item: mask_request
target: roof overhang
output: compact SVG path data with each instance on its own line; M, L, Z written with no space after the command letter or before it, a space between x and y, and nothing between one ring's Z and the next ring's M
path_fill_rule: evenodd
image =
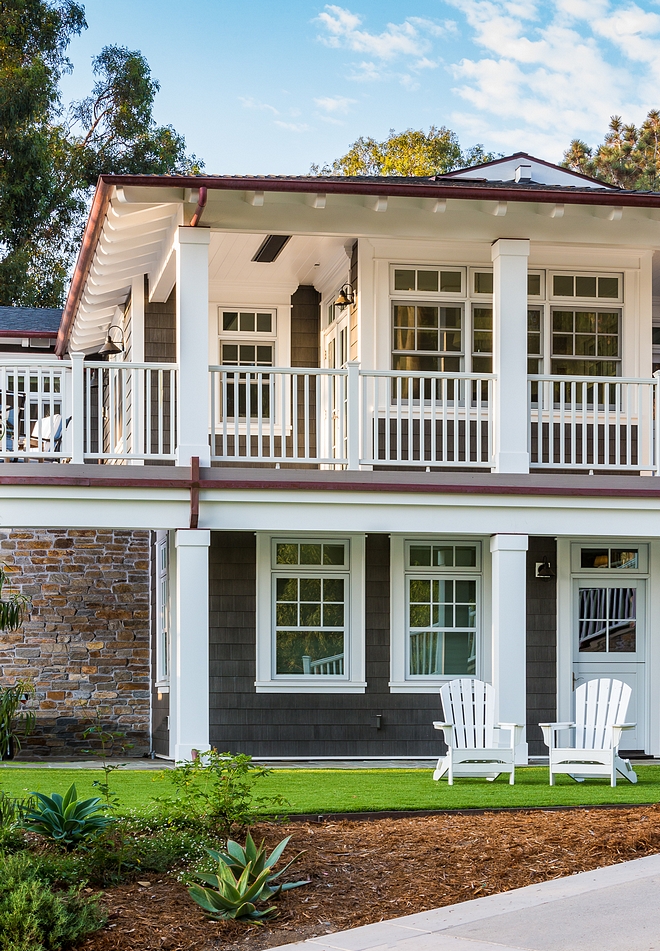
M296 223L313 208L325 208L328 196L336 196L336 210L321 223L316 217L317 233L352 232L347 213L349 207L384 211L390 198L407 207L426 206L441 210L447 202L478 203L499 208L511 202L543 206L581 206L593 209L658 209L660 214L660 194L621 191L606 187L601 189L483 182L457 179L450 180L375 178L174 176L104 175L99 178L58 334L56 353L63 357L76 321L76 348L91 351L99 344L117 306L126 299L133 279L147 273L154 282L172 266L168 254L176 226L190 224L197 211L201 187L209 191L203 222L206 227L229 230L296 233ZM257 223L256 213L262 212L266 193L272 203L296 200L301 208L287 211L285 216ZM378 235L386 232L386 216L374 215L368 221L380 219ZM277 219L289 221L291 228L277 228ZM366 224L358 231L370 234Z

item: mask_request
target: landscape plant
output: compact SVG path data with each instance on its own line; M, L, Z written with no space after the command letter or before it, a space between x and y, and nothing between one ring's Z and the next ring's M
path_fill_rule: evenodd
M34 808L27 810L21 824L22 828L44 836L70 849L82 841L103 832L115 819L105 815L106 806L101 804L101 800L98 796L79 801L75 784L71 784L64 797L57 793L53 793L49 796L34 792L37 802Z
M229 836L236 830L240 831L252 825L268 813L272 814L285 808L288 802L280 795L256 796L254 790L255 783L269 776L272 770L254 763L251 757L245 754L219 753L213 749L200 753L195 760L185 761L163 775L176 787L176 797L163 796L158 798L158 802L169 811L171 815L184 822L203 822L210 825L219 836Z
M276 906L270 906L264 909L256 908L262 893L267 886L267 880L271 869L267 867L256 877L251 876L251 863L247 864L240 878L236 879L230 868L220 861L216 874L203 876L204 885L194 884L188 889L191 898L214 919L246 919L258 923L277 914Z
M249 831L246 837L246 844L244 848L232 839L228 839L225 853L207 849L208 854L219 865L223 864L231 870L236 879L240 879L244 872L248 869L248 880L251 884L260 877L265 868L269 872L257 900L266 901L282 892L308 884L309 879L288 883L274 884L304 852L302 851L295 856L278 872L272 871L282 855L291 838L287 837L278 844L268 856L263 839L257 847ZM198 880L214 885L217 876L198 871L195 876Z
M26 708L28 702L34 695L34 687L32 683L20 679L16 684L0 688L0 760L11 760L21 747L19 726L23 736L28 736L34 728L36 720L34 712Z
M106 917L99 908L96 899L82 896L78 888L73 888L63 892L55 890L40 874L39 865L28 852L21 852L14 855L0 855L0 947L6 951L57 951L76 943L103 926Z
M119 798L116 792L110 792L110 778L113 772L119 769L126 764L118 763L109 763L108 759L116 752L123 753L132 748L134 744L127 742L125 733L113 730L104 725L101 713L97 708L92 719L92 725L83 732L83 738L87 739L91 737L99 741L99 748L84 749L82 752L87 755L91 755L101 760L101 768L104 774L104 780L94 780L92 785L100 791L108 807L117 807L119 803Z

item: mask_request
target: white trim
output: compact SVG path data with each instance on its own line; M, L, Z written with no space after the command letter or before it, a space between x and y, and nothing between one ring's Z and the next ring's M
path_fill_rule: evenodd
M272 580L276 573L286 570L286 566L273 567L272 552L275 541L294 541L292 534L256 532L256 673L255 688L257 693L364 693L366 688L365 671L365 534L334 536L324 533L306 534L302 532L295 532L295 540L346 542L348 553L348 568L333 569L348 578L348 619L345 636L346 673L344 678L327 678L317 675L306 679L303 675L294 679L274 675L273 596ZM295 566L294 570L305 572L307 566Z

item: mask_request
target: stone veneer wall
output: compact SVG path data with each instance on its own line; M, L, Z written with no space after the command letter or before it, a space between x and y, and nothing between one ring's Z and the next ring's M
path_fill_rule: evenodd
M21 757L69 754L94 744L81 736L97 710L102 714L103 722L126 734L133 747L126 755L139 756L149 750L150 704L150 639L149 532L142 531L82 530L0 531L0 562L5 566L13 587L33 598L31 616L16 633L0 632L0 684L8 685L20 678L32 680L36 688L37 724L35 732L23 744Z

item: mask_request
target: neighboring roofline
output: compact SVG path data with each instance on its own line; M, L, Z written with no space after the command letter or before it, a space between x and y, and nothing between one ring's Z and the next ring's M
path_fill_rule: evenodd
M6 338L4 337L15 338L56 338L58 334L58 331L54 329L50 331L22 330L17 329L15 330L0 329L0 338Z
M538 164L561 171L565 172L574 176L597 184L602 187L616 191L622 190L617 186L603 181L576 171L536 157L524 152L517 152L508 156L475 165L453 170L449 172L437 175L438 180L455 177L460 174L466 172L494 166L520 158L526 159Z
M615 189L603 184L603 190L535 185L532 189L522 183L503 186L469 184L469 180L453 180L454 184L421 177L417 180L383 177L379 179L365 177L364 181L348 178L344 180L319 176L291 177L239 176L119 175L100 175L57 336L56 355L64 357L74 321L114 187L193 188L205 187L210 190L278 192L371 195L384 194L391 197L420 197L422 193L428 198L596 205L601 204L634 207L660 207L660 193L635 192Z

